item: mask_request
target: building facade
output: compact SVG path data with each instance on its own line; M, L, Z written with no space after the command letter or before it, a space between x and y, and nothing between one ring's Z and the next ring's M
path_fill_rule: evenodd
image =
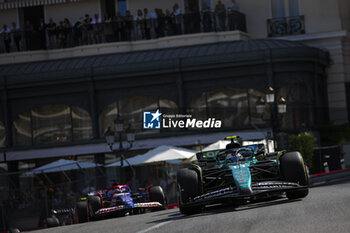
M224 135L238 132L248 137L271 127L268 113L261 117L256 110L256 102L265 95L266 89L270 86L274 87L278 97L286 97L288 104L287 114L283 118L277 119L280 132L299 132L305 130L315 130L322 125L349 123L349 117L350 69L349 56L350 3L345 0L261 0L238 0L239 9L235 9L240 17L234 27L230 29L230 13L225 20L229 30L216 30L220 20L214 15L212 24L204 25L205 13L200 14L201 33L189 33L157 38L85 45L61 49L26 51L0 54L0 159L6 166L5 170L12 172L19 171L23 161L34 167L42 164L45 159L53 157L88 155L102 163L108 163L107 154L109 150L105 143L104 132L119 115L137 132L134 150L144 150L163 144L183 146L193 146L199 143L208 144L219 139ZM192 12L201 11L204 2L214 10L217 2L213 0L155 1L123 0L29 0L25 1L0 1L0 23L10 25L15 21L23 30L26 20L38 24L42 17L47 23L51 17L57 23L65 18L74 23L83 19L85 15L115 16L118 10L123 16L129 9L134 17L139 9L148 8L152 13L154 8L171 9L177 3L182 10L189 8ZM148 131L142 129L142 112L157 109L169 114L177 113L190 114L200 119L214 117L223 121L223 127L218 130L162 130ZM186 33L186 24L182 21L180 30ZM231 3L225 0L226 9ZM206 32L206 26L213 27Z

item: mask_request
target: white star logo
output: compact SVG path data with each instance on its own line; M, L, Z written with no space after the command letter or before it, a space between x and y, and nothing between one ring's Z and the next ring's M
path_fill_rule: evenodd
M157 119L158 122L159 120L159 116L163 115L162 114L161 112L160 114L158 109L156 112L151 114L153 117L151 121L152 122Z

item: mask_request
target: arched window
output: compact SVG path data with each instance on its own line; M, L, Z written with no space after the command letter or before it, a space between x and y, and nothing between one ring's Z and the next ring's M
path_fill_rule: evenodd
M189 103L188 112L192 114L194 118L195 117L200 119L209 118L214 118L222 121L223 127L237 127L247 125L249 125L248 97L247 89L231 88L224 88L222 89L216 90L203 93L200 97L195 98Z
M158 108L162 114L173 114L178 113L178 107L176 103L170 100L162 98L147 96L137 96L117 101L107 106L101 111L100 116L100 137L104 137L104 131L109 127L113 126L118 114L124 122L125 127L129 126L137 133L155 133L155 130L147 131L143 131L143 111L156 111Z
M35 108L27 112L18 115L13 124L13 129L14 145L46 144L70 141L84 140L92 138L92 123L88 112L78 107L73 107L66 105L56 104L58 105L46 105Z
M0 121L0 147L5 147L6 137L6 133L4 124Z

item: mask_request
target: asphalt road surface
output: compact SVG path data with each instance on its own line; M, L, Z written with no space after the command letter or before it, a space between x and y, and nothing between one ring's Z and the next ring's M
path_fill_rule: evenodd
M268 202L258 203L241 206L237 208L232 207L214 206L210 206L201 214L187 217L180 214L178 209L155 212L139 215L129 216L98 221L80 224L40 230L39 233L52 232L84 232L88 233L105 232L117 232L136 233L157 232L161 233L184 232L192 233L196 232L205 233L221 232L254 233L322 233L343 233L350 232L350 181L348 180L329 185L310 188L310 194L303 200L289 201L286 199L281 199Z

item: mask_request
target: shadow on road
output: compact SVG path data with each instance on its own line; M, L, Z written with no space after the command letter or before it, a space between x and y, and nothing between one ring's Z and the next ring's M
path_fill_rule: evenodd
M300 199L294 200L290 200L283 198L285 199L281 199L265 202L258 202L246 204L238 206L236 206L221 204L212 205L205 208L203 212L200 214L193 215L189 216L184 215L179 212L168 214L170 213L164 213L156 215L159 216L164 215L164 217L165 218L156 220L147 223L160 223L170 221L177 221L175 220L194 218L206 216L216 214L231 212L236 211L244 211L257 208L261 208L276 205L288 204L289 203L298 202L302 200Z

